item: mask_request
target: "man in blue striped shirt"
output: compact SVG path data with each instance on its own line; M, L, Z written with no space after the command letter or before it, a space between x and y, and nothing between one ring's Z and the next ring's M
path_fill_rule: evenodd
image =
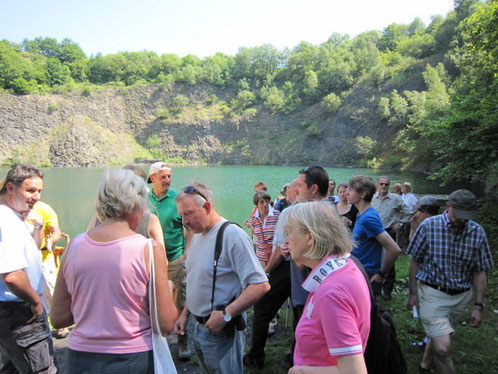
M429 372L433 360L439 372L454 373L455 369L450 353L451 344L450 336L454 331L454 324L460 319L475 295L475 306L472 312L470 326L478 327L482 319L484 293L486 284L486 272L493 268L493 263L486 235L482 227L472 220L477 217L477 199L470 191L462 189L450 194L445 213L426 219L419 227L405 252L412 255L410 267L410 293L407 301L410 307L418 305L420 309L420 316L426 333L429 339L420 368Z

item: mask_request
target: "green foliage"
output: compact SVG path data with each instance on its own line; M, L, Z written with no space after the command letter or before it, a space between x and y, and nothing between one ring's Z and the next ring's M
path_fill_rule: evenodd
M55 58L56 57L52 57L47 60L47 66L46 70L47 82L50 86L61 85L65 84L65 83L69 82L71 75L70 70L67 66L62 64L59 59Z
M173 100L173 106L175 114L177 115L182 112L182 110L188 106L190 102L189 98L181 94L178 94Z
M284 105L285 101L285 96L283 92L275 86L268 87L264 86L261 90L260 94L264 101L265 106L271 113L275 113L282 109Z
M478 6L475 12L461 23L460 46L452 52L452 57L459 68L461 73L455 85L457 91L448 116L433 126L431 134L434 138L435 148L439 150L436 154L439 161L444 165L436 175L443 183L455 179L470 179L477 175L491 183L494 167L498 161L498 113L496 109L498 105L498 50L496 46L498 31L496 25L498 21L498 3L494 1L489 1Z
M167 109L160 109L156 112L156 116L161 119L169 119L171 115L169 110Z
M236 113L240 113L239 114L254 103L256 98L255 94L250 91L246 90L243 90L238 92L237 97L231 100L230 105Z
M390 118L391 116L390 103L389 98L385 97L381 97L379 100L378 108L378 112L381 117L386 120Z
M367 136L363 137L356 137L355 142L355 147L357 152L362 156L367 159L369 159L373 157L377 154L377 142L373 139Z
M53 104L53 102L49 104L48 109L48 113L50 114L58 110L59 108L59 107L56 102L55 104L54 102Z
M409 36L401 37L397 44L397 50L403 55L410 56L419 59L424 58L433 54L435 50L436 41L433 35L427 34L419 34L408 37Z
M333 93L331 93L322 98L322 107L328 112L332 114L336 113L340 108L342 104L342 101L340 97Z
M146 139L146 145L145 143L146 148L151 154L155 161L156 160L162 160L164 156L162 152L160 147L161 145L161 140L157 134L155 134Z

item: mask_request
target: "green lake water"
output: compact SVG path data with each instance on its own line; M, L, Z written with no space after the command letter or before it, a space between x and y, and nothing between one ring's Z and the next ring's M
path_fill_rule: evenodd
M175 166L173 170L172 189L177 190L193 181L197 181L207 184L212 190L215 196L216 210L226 218L241 224L249 215L253 207L252 199L254 182L263 181L269 186L269 194L275 199L284 184L296 178L301 167L293 166L287 167L265 166ZM97 187L106 169L102 168L49 168L42 169L45 175L42 196L42 200L50 204L58 214L61 228L72 237L84 231L94 211L94 201ZM337 184L347 182L350 177L362 174L371 176L375 179L382 175L388 175L391 179L391 184L408 181L412 183L414 193L418 195L431 194L447 194L463 185L451 185L444 187L440 187L437 182L427 180L427 175L393 171L388 172L369 169L349 168L327 168L330 177L336 180ZM4 177L8 170L3 167L0 171L0 177ZM471 188L475 193L479 193L475 188ZM146 172L149 168L143 167Z

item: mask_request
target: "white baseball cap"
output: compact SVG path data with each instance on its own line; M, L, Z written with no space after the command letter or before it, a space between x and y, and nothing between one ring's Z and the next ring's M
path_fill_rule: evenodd
M150 165L149 172L147 180L147 183L151 183L151 181L150 177L157 172L161 170L171 170L171 169L166 163L162 162L157 162Z

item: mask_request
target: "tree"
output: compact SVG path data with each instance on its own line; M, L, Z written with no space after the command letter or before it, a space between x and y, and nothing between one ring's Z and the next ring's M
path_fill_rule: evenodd
M68 82L71 78L71 74L69 68L61 63L59 59L52 57L47 60L47 66L46 70L47 78L47 83L51 86L62 85Z
M331 93L322 98L322 107L328 112L333 114L337 112L340 108L342 104L342 101L340 97L333 93Z
M496 171L498 167L498 125L498 63L498 50L495 45L498 38L498 1L488 1L478 6L473 14L463 21L460 35L461 45L453 51L452 57L462 73L455 83L457 91L451 104L450 113L445 119L438 122L433 126L431 135L435 137L435 147L440 150L436 154L439 161L444 165L435 176L445 182L456 179L470 179L475 176L485 179L490 186L498 184L498 177Z
M408 32L408 27L405 25L401 25L393 23L384 29L383 34L379 41L379 48L381 51L394 50L397 48L397 44L402 36L406 35Z

